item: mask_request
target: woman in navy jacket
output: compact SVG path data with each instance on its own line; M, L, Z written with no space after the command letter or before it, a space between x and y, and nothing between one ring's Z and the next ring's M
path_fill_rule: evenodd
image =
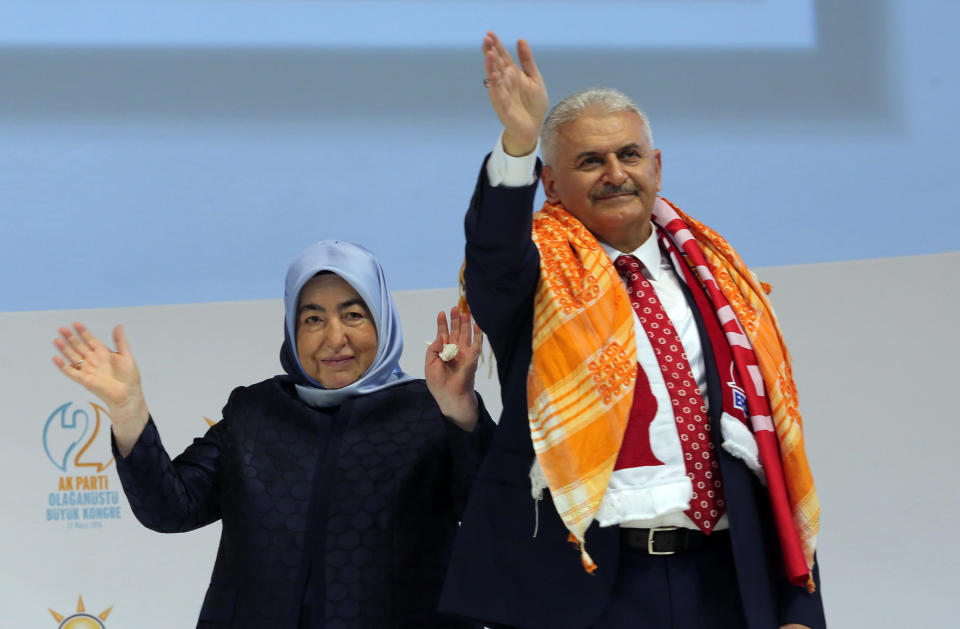
M165 452L143 396L138 369L120 325L114 331L115 353L81 325L62 329L55 343L63 356L53 359L63 373L101 398L109 407L118 472L133 511L144 525L159 532L185 532L221 519L221 542L197 627L323 628L474 627L471 623L437 614L436 607L457 525L474 474L490 439L493 424L472 388L482 337L466 315L452 309L449 329L444 312L438 315L438 335L426 352L426 382L410 378L398 368L402 345L399 319L376 257L358 245L325 240L304 251L289 267L285 289L285 336L280 358L287 374L234 390L223 411L223 419L172 461ZM447 343L458 347L457 356L445 362L439 355Z

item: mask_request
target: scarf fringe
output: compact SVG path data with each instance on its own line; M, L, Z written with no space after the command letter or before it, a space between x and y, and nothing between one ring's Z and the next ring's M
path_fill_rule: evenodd
M535 524L533 537L536 538L539 528L539 512L540 504L543 498L543 491L548 488L548 482L538 461L535 457L529 475L531 483L531 494L534 501L535 513Z
M573 544L576 549L581 552L581 559L584 570L590 575L594 575L597 568L597 566L585 549L585 541L579 539L571 532L568 536L568 541Z

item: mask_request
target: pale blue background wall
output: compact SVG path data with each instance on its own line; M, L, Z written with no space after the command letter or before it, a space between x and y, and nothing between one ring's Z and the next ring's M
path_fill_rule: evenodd
M954 173L960 136L957 32L960 4L952 0L617 2L352 2L134 2L5 2L0 11L0 311L255 299L279 296L283 270L291 257L313 240L336 237L362 242L382 257L394 290L453 286L462 253L461 219L483 156L499 132L481 84L480 40L487 27L510 39L526 35L532 44L554 100L575 89L597 84L621 87L647 109L664 159L664 195L726 235L752 266L769 266L942 252L958 250L960 182Z

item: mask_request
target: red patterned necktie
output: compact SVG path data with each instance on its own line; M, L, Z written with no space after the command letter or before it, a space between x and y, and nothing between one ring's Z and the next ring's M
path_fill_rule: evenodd
M687 475L691 479L693 491L689 509L685 512L704 533L710 534L723 513L725 504L716 458L713 452L714 445L710 437L707 410L690 367L680 339L649 282L642 273L643 264L633 255L620 255L614 264L618 272L626 281L631 303L656 355L674 410L674 415L684 457Z

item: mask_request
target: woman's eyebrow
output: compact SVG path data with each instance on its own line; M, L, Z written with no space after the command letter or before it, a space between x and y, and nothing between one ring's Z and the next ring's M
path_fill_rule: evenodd
M338 305L338 309L342 310L348 308L355 306L359 306L365 310L367 310L366 304L363 299L358 297L343 302Z

